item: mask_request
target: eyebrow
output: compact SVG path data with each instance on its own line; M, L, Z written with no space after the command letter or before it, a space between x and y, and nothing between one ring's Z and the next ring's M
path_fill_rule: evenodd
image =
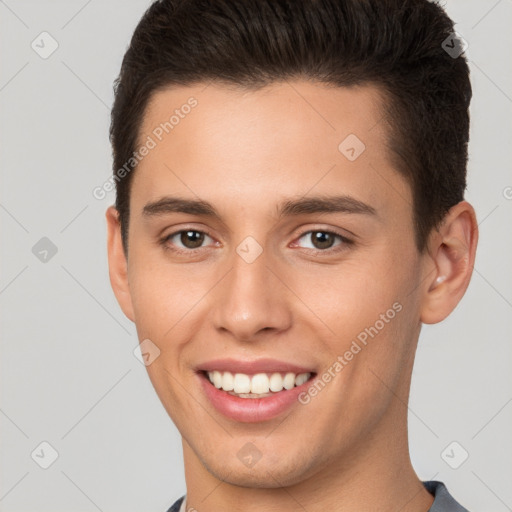
M306 197L294 200L286 200L277 206L277 218L296 216L307 214L322 213L337 213L360 214L374 216L378 216L376 209L369 205L359 200L347 195L339 195L335 196L326 196ZM204 216L217 219L222 221L221 215L217 211L212 204L206 201L167 196L156 201L148 203L144 206L142 213L144 217L149 217L162 216L169 213L181 213Z

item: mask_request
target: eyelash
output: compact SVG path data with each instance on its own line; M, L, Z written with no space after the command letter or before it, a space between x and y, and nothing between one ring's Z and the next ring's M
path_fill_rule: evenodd
M354 242L340 233L332 230L313 229L301 233L295 240L299 240L306 235L313 233L320 233L332 235L339 238L343 243L337 246L329 248L323 250L306 248L307 250L316 253L314 254L326 253L330 254L345 250L347 246L353 245ZM183 249L169 246L169 240L182 233L190 231L206 235L213 239L213 238L208 232L190 228L186 228L174 232L163 237L159 242L165 250L171 251L178 254L194 254L201 251L207 247L201 247L194 249Z

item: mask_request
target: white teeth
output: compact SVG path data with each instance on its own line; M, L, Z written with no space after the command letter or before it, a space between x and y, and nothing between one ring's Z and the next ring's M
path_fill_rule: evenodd
M269 389L274 392L278 392L282 390L283 388L283 379L280 373L273 373L270 378L270 387Z
M275 372L271 374L263 373L259 373L252 376L241 373L221 372L217 371L208 372L209 381L217 388L240 396L244 398L255 398L255 395L259 395L270 396L271 392L279 392L284 389L288 390L305 383L311 377L311 373L294 374L290 372L285 374Z
M251 393L262 394L269 392L269 379L267 375L263 373L261 373L253 376L251 380Z
M287 373L284 378L283 383L284 388L288 390L293 388L295 385L295 374L291 373Z
M251 379L247 374L236 373L234 376L234 387L233 391L236 393L251 393Z
M214 371L213 374L213 383L215 387L220 388L222 387L222 383L223 379L222 374L218 371Z
M302 384L308 380L310 374L304 373L303 374L299 374L295 379L295 385L298 386L302 385Z
M225 372L223 373L222 382L222 389L226 391L232 391L234 388L234 379L233 375L229 372Z

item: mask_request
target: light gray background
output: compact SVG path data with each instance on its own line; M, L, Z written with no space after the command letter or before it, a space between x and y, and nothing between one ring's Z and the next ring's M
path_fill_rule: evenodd
M1 67L0 72L0 157L2 176L0 219L2 231L0 293L1 314L1 450L0 511L164 511L185 491L180 436L162 407L143 366L132 353L138 342L133 325L124 317L115 300L107 276L105 210L115 199L112 192L102 201L94 199L91 191L111 174L111 156L108 131L113 82L133 30L150 1L146 0L71 0L50 1L0 0ZM511 241L512 175L510 169L512 122L512 74L510 64L512 0L450 0L446 7L467 42L474 90L467 199L475 206L480 226L480 240L474 275L463 301L449 318L439 325L424 326L418 350L409 409L411 454L419 478L443 480L451 491L470 511L512 511L512 371L512 245ZM30 46L42 31L48 31L60 46L48 59L42 59ZM31 251L40 238L47 237L59 248L57 254L44 264ZM60 455L48 469L43 469L30 457L35 448L41 462L50 450L38 446L46 440ZM462 459L464 449L470 456L457 470L450 467Z

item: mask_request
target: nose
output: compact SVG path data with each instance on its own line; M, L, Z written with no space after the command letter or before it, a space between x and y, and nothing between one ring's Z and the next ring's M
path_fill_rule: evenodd
M254 341L261 337L262 333L271 331L280 332L287 330L292 324L291 295L287 287L279 277L279 270L276 265L272 265L264 250L255 260L249 263L234 251L232 268L216 288L215 307L213 318L216 330L227 332L238 341Z

